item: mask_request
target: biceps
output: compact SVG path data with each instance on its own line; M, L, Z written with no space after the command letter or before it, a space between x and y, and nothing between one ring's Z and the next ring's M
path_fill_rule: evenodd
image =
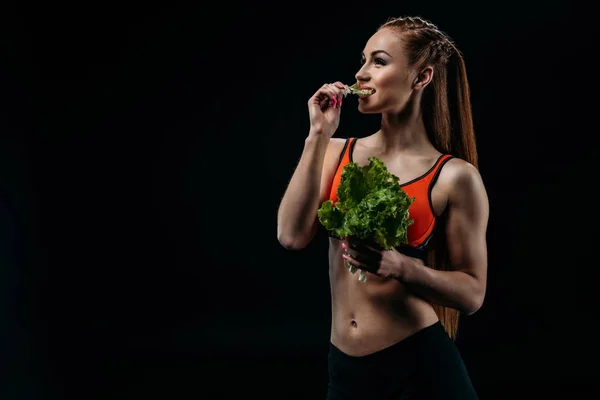
M320 187L320 194L319 205L324 201L328 199L330 194L331 189L333 181L339 161L340 154L337 154L338 150L339 144L336 143L336 139L331 139L326 152L323 167L321 178Z

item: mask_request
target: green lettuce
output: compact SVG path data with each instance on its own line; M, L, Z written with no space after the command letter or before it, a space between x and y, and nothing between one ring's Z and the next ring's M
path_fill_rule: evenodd
M366 96L371 95L375 92L374 91L373 89L360 89L359 84L357 81L356 83L351 86L345 85L343 92L344 97L345 97L349 94L354 94L360 96Z
M376 157L371 157L367 166L359 167L354 161L345 166L341 176L341 181L337 191L338 200L335 204L330 200L324 201L317 212L320 223L327 229L339 237L344 238L350 236L371 242L387 250L407 242L407 228L415 222L410 217L408 210L415 198L409 198L405 191L401 188L398 177L388 172L384 163Z

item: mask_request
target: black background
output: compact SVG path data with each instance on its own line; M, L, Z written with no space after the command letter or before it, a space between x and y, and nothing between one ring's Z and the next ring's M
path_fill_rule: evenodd
M2 399L236 399L245 396L279 399L324 399L330 316L326 237L320 234L306 249L296 252L283 249L276 240L277 207L299 158L308 129L307 99L326 81L353 82L363 46L379 24L389 16L418 15L431 20L452 37L464 54L471 86L481 171L490 199L488 290L485 305L474 315L462 318L458 345L482 399L540 398L555 394L565 398L588 398L598 377L595 293L597 202L593 192L597 181L597 42L600 37L597 16L577 2L447 2L431 1L327 2L271 2L200 4L91 2L6 6L0 15L0 208ZM352 99L345 101L337 137L366 136L378 128L378 117L359 115Z

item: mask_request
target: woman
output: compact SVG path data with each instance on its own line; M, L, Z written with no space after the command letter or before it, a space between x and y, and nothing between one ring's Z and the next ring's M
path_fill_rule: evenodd
M449 37L431 23L420 18L406 17L387 20L369 39L364 49L362 66L355 76L362 89L372 89L372 95L360 96L358 110L363 114L381 113L381 128L365 138L332 138L338 128L345 85L339 82L322 86L309 100L310 129L301 158L282 200L278 213L278 239L286 249L303 249L312 239L320 227L316 211L324 200L337 201L336 192L342 169L349 161L366 166L369 157L378 157L400 181L408 196L416 197L409 210L414 223L408 228L408 244L390 251L383 251L355 240L329 237L329 269L332 303L332 321L330 342L328 399L478 399L455 342L460 314L471 315L482 306L486 290L487 268L486 235L489 207L486 191L479 173L465 65L461 55ZM357 279L356 268L364 272L366 281Z

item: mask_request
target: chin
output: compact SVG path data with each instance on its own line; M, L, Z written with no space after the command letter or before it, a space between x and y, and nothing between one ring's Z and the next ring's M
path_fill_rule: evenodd
M376 109L378 108L371 106L373 105L368 104L368 101L360 100L359 99L358 107L358 111L362 113L363 114L374 114L382 112Z

